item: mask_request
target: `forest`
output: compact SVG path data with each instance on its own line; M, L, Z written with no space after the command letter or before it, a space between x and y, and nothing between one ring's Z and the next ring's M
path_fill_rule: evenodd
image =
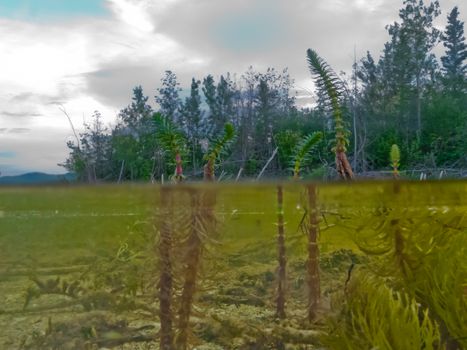
M319 131L321 137L301 165L303 178L332 179L338 176L331 150L335 142L337 124L326 86L316 81L315 106L304 108L298 105L294 82L287 69L269 68L261 73L250 67L241 75L227 73L216 78L211 74L201 79L193 78L187 98L181 99L182 91L175 72L167 70L152 100L158 108L154 109L141 86L134 87L132 101L119 112L115 125L108 127L103 124L101 114L96 110L91 122L84 125L84 132L78 134L73 126L74 140L68 142L69 156L61 165L85 182L159 181L173 177L176 161L169 145L164 140L170 133L178 140L179 162L183 167L183 179L196 180L203 176L204 155L223 134L226 123L232 127L232 143L217 166L221 178L232 179L257 178L260 173L266 178L284 178L292 176L293 161L298 145L307 137ZM383 177L391 167L389 156L392 145L397 145L400 154L399 169L401 175L410 178L423 174L437 178L443 176L464 177L467 163L467 108L466 65L467 51L462 23L457 6L448 14L445 31L438 30L432 23L440 14L439 3L435 0L426 5L423 1L406 0L399 12L399 20L386 26L389 38L379 56L369 52L353 64L351 74L337 74L322 60L331 73L336 90L348 158L355 175L363 177L372 176ZM437 58L435 52L444 52Z

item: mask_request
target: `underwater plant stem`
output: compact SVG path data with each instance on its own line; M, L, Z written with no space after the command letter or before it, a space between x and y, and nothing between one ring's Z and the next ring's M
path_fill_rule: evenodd
M161 201L166 208L168 208L168 215L163 215L161 222L159 246L159 250L161 265L159 287L159 299L160 307L159 314L161 326L160 331L160 350L173 350L172 310L172 285L173 285L171 253L172 247L172 234L171 221L173 205L171 194L166 187L161 187Z
M184 281L179 310L178 313L178 333L175 344L177 350L186 350L188 347L189 321L191 313L194 296L196 289L196 283L201 254L202 242L200 237L200 233L203 232L202 218L200 214L200 197L199 193L191 193L191 216L190 233L187 242L187 249L184 261L185 263Z
M277 188L277 207L278 225L277 223L278 231L277 241L278 247L278 263L279 261L278 278L277 296L276 305L276 314L279 319L286 319L285 307L286 279L286 265L287 261L286 256L285 237L284 226L283 197L283 189L280 184Z
M319 224L317 202L317 190L315 185L309 185L307 188L309 212L308 214L309 218L308 227L308 257L306 262L308 291L308 306L307 315L310 322L316 318L320 297L320 284L319 261L319 249L318 244Z

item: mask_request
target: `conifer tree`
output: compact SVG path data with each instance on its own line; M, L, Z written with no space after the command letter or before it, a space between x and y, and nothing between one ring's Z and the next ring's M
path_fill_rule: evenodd
M186 134L190 149L193 174L196 174L199 162L201 156L200 141L203 136L202 128L201 126L204 112L201 108L201 99L199 91L200 82L192 78L190 96L186 98L184 103L180 106L180 113L181 123Z
M169 70L165 71L165 76L161 79L162 85L161 87L157 89L158 94L155 97L155 101L160 107L159 112L173 122L176 122L178 117L177 113L179 109L181 102L179 97L179 93L181 89L177 80L176 74Z
M459 13L458 8L454 7L448 16L448 23L442 37L443 44L446 49L445 55L441 57L442 65L442 70L444 74L444 80L445 86L450 92L461 93L466 91L466 81L467 65L465 61L467 57L467 46L465 42L464 31L464 23L458 19Z

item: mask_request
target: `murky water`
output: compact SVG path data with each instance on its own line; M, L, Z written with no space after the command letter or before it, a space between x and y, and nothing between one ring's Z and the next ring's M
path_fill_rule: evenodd
M467 346L467 182L383 182L323 185L304 183L171 186L163 188L151 185L83 187L0 188L0 349L160 349L228 349L460 349Z

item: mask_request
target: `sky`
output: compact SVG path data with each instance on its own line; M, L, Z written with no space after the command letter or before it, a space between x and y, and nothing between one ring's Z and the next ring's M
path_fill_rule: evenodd
M182 86L189 86L192 77L200 79L210 73L216 76L228 72L242 74L250 65L260 71L272 66L278 69L287 67L302 98L300 104L312 103L313 86L305 59L306 48L314 48L338 71L349 71L354 59L354 50L359 59L369 50L377 58L388 38L385 26L397 20L402 0L108 0L0 0L0 175L12 175L33 171L64 173L65 169L57 165L66 159L68 152L66 142L74 139L68 120L61 110L65 109L78 131L82 131L83 122L89 121L95 109L102 113L108 126L115 122L118 111L130 103L133 87L140 84L152 102L164 71L170 69L176 73ZM440 0L442 13L435 23L440 30L444 28L448 12L455 6L459 7L460 19L466 22L467 2L458 0Z

